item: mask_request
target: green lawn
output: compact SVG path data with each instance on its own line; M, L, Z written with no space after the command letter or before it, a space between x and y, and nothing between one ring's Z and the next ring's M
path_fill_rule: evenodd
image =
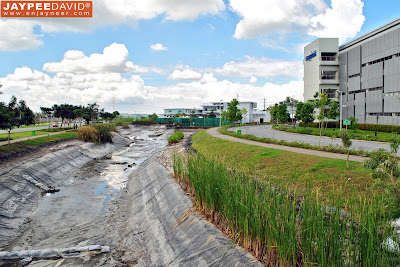
M195 134L192 138L193 148L205 155L223 161L231 168L243 171L264 180L269 181L274 185L280 187L288 187L296 190L301 193L307 190L318 188L322 199L330 193L335 192L349 199L358 199L360 196L371 197L376 194L387 194L381 185L376 187L370 175L370 170L364 168L362 163L356 162L350 162L350 168L346 170L346 161L290 152L244 144L220 139L210 136L204 131ZM397 205L393 196L388 193L388 204L393 211ZM388 185L391 183L386 181Z
M76 138L76 131L72 131L68 132L41 137L29 140L27 140L15 143L8 145L0 146L0 157L5 156L8 154L12 153L16 153L25 150L34 148L42 144L47 143L54 142L60 140L74 138Z
M32 131L24 131L22 132L11 132L11 139L13 140L22 138L27 137L31 137L32 135ZM64 131L66 129L52 128L51 129L35 130L35 135L45 135L49 133L52 133L60 131ZM8 138L8 133L4 133L0 134L0 140L7 140Z
M348 129L349 134L352 139L365 140L385 142L389 142L389 139L393 137L394 133L382 132L377 132L377 137L375 137L375 132L366 130L354 130ZM294 127L296 128L291 127L279 126L274 129L290 132L305 134L315 135L320 136L320 129L313 127ZM335 137L339 137L339 129L331 128L325 128L321 131L323 136Z

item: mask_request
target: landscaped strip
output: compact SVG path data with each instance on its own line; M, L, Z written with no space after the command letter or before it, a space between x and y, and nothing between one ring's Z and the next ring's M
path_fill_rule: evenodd
M176 178L187 191L194 195L198 208L205 213L210 220L257 257L265 262L266 266L398 266L400 259L399 251L391 252L387 246L388 240L399 241L393 230L388 224L382 223L386 221L383 199L380 195L370 199L362 198L352 201L332 196L323 203L319 199L318 189L299 195L297 191L284 188L279 190L270 184L255 178L243 172L231 170L217 158L212 158L196 154L174 158L174 174ZM351 212L342 211L342 206L346 206Z
M362 140L374 141L385 142L390 142L394 135L397 135L397 133L383 132L377 132L377 136L375 138L375 132L370 130L358 130L360 129L352 130L347 130L349 134L351 139ZM276 130L301 134L313 135L318 136L320 135L320 129L312 127L287 127L280 125L273 128ZM333 138L339 138L339 133L340 133L339 129L331 128L324 128L322 131L322 136L325 136Z
M228 130L228 128L236 126L226 126L218 128L218 131L223 134L239 138L260 142L294 147L302 148L335 153L343 154L347 154L348 152L344 147L335 146L331 145L323 146L314 145L306 143L295 141L278 140L276 139L264 137L258 137L253 135L247 134L239 134ZM359 156L369 156L371 153L362 149L350 149L349 154Z

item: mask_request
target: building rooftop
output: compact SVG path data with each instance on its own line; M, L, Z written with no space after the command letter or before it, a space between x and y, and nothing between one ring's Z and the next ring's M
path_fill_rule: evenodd
M339 51L346 49L363 41L376 35L380 33L396 26L400 24L400 18L398 18L384 25L365 34L351 41L344 44L339 47Z

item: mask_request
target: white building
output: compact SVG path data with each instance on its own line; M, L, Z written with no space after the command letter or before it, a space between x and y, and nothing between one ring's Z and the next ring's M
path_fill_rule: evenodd
M243 117L242 121L243 123L258 122L256 123L270 122L270 115L268 111L262 111L257 109L257 103L249 101L239 101L238 109L243 110L244 107L247 112ZM221 115L221 111L228 111L228 104L229 102L225 102L221 101L219 102L214 102L202 105L203 109L203 114L207 115L212 112L216 114L219 119Z

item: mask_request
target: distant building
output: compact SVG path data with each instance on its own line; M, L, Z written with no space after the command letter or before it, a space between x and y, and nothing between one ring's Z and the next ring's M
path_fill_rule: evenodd
M343 45L339 46L338 38L320 38L311 43L304 48L304 100L306 101L314 98L315 93L322 93L327 90L329 98L339 101L342 93L342 109L343 119L354 116L358 119L358 123L400 125L400 18L399 18Z
M218 101L220 102L213 102L201 105L203 109L198 109L178 108L164 109L164 113L161 117L173 117L179 113L184 113L189 116L194 110L194 114L203 117L208 117L211 113L215 114L217 118L221 118L221 111L228 111L228 102ZM238 108L241 109L245 108L247 112L242 121L243 123L256 122L261 123L270 121L270 115L268 111L263 111L257 110L257 103L255 102L239 101Z
M187 114L188 116L192 114L200 116L202 115L202 111L201 109L193 108L192 109L188 108L171 108L169 109L164 109L164 114L160 115L161 117L168 118L173 117L179 113L182 114Z

